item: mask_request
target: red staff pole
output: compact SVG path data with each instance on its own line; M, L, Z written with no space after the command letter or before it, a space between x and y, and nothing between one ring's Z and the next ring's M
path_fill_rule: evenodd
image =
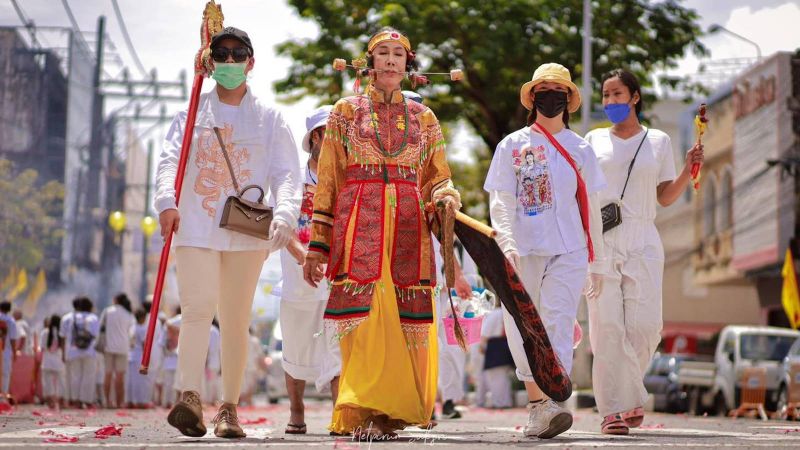
M175 181L175 195L176 207L179 202L187 163L191 148L193 133L203 80L210 70L204 59L208 57L208 51L212 34L222 29L223 16L221 10L221 5L216 5L214 0L210 0L205 7L201 29L201 37L202 45L195 61L195 72L188 111ZM158 315L166 270L168 263L172 239L172 232L170 231L163 243L157 276L154 288L151 310L141 363L139 370L140 374L148 374L152 347Z

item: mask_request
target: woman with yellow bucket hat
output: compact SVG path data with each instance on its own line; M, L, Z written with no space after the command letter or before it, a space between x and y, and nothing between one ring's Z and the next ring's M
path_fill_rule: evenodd
M597 193L605 187L605 181L591 146L568 127L569 115L579 108L581 99L577 86L572 82L569 71L560 64L548 63L537 68L531 80L520 88L520 101L530 112L527 126L507 136L497 147L484 186L490 195L490 213L493 225L498 231L498 243L516 270L539 312L554 350L567 371L571 370L573 355L573 326L588 269L592 273L586 290L593 293L600 291L605 265L596 255L603 255L602 224ZM551 438L569 429L573 423L571 413L546 397L535 382L524 352L522 338L509 313L503 309L509 345L517 368L517 377L524 382L529 399L529 419L523 433L528 437Z

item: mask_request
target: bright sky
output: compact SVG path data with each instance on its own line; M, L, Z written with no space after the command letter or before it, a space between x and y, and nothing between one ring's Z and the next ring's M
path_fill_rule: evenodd
M199 45L199 24L205 0L118 0L137 52L147 69L157 67L160 79L176 78L179 71L185 68L190 75L194 55ZM225 23L248 31L255 47L256 67L249 82L255 93L270 102L276 98L272 90L272 82L283 77L289 64L288 60L275 58L273 46L291 37L313 37L318 31L313 23L300 20L286 3L280 0L222 0ZM706 29L713 23L717 23L758 43L764 56L780 50L794 50L800 46L800 7L797 1L777 0L687 0L683 4L700 12L702 26ZM131 73L136 75L132 59L128 53L110 0L68 0L81 29L92 31L96 29L97 16L103 14L107 19L107 30L123 58L131 68ZM17 0L24 11L39 26L69 26L69 21L61 2L54 0ZM702 38L703 42L712 50L712 59L740 56L755 56L755 47L723 32ZM298 142L305 131L304 115L317 104L313 98L295 105L283 106ZM20 21L9 1L0 0L0 25L19 25ZM696 72L699 62L694 57L685 57L675 73L687 74ZM186 107L174 103L170 111ZM214 83L208 81L206 90Z

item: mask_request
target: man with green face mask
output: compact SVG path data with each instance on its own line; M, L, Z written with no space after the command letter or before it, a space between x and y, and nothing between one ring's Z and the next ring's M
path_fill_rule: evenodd
M280 112L258 100L249 89L245 79L254 66L253 49L249 36L238 28L228 27L211 37L211 54L214 64L215 89L200 96L189 159L187 163L180 205L176 207L174 183L187 116L185 110L176 116L165 140L158 169L155 206L159 214L162 238L174 232L173 242L182 314L178 344L178 365L175 388L183 394L168 415L168 422L184 435L198 437L206 434L199 393L206 363L211 322L216 313L220 325L222 384L222 405L213 421L216 437L239 438L245 435L238 421L236 409L246 365L252 302L263 263L269 253L284 248L293 235L298 219L302 189L300 167L295 141L287 124ZM226 197L236 194L232 175L240 186L256 185L269 193L275 204L269 240L262 240L219 227ZM258 201L258 190L250 189L243 195L247 200ZM221 140L230 162L229 167L220 145Z

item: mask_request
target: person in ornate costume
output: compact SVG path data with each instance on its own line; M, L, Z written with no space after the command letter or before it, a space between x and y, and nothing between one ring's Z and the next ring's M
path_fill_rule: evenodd
M460 196L452 185L441 128L432 110L419 103L406 100L401 92L401 81L415 68L414 55L408 38L393 28L384 28L369 39L366 67L371 81L364 94L338 100L329 118L319 164L319 178L312 219L312 236L304 266L304 278L314 286L325 276L331 281L331 291L324 317L328 326L334 326L341 350L342 368L338 397L329 431L338 434L353 433L371 438L394 437L394 432L410 425L428 426L433 411L437 384L437 335L434 318L435 263L426 205L432 202L453 212L460 207Z

